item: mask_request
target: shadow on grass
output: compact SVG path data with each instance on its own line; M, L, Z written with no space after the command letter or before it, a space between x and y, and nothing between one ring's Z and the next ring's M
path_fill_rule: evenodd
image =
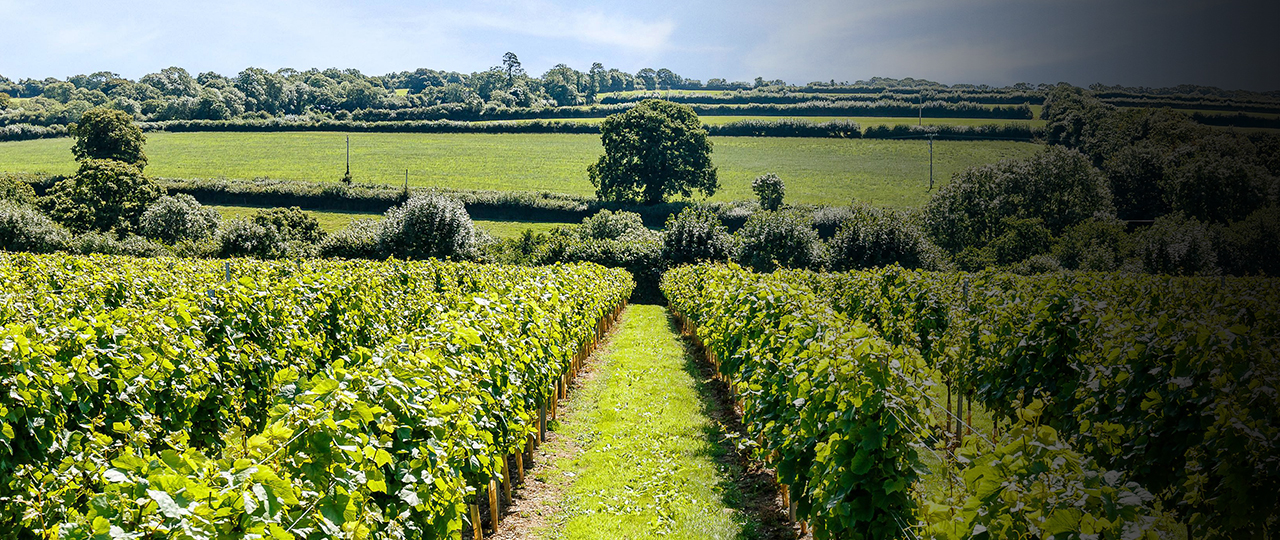
M685 347L684 370L694 379L703 414L715 423L702 430L711 450L710 455L724 472L719 487L724 505L742 512L746 519L738 540L793 540L797 538L797 532L788 521L780 503L781 498L771 470L751 458L749 449L739 450L733 439L746 439L743 426L733 408L727 385L723 382L715 379L713 369L698 346L683 335L676 320L668 312L667 319L670 331L682 336ZM725 437L729 433L735 433L738 437Z

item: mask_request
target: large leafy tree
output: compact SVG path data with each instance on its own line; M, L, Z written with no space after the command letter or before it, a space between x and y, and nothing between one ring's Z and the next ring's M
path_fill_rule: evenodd
M140 170L146 165L147 159L143 151L145 138L140 128L133 124L131 116L125 112L108 108L95 108L86 111L77 123L71 125L69 131L76 140L72 150L77 160L83 162L87 160L113 160L129 164Z
M149 205L164 194L163 189L134 165L120 161L105 159L84 159L76 176L57 182L48 192L42 202L51 217L73 230L82 232L92 230L107 231L113 229L131 231L137 228L141 215Z
M668 196L677 195L690 197L695 190L710 198L718 189L717 172L710 159L712 145L698 117L690 107L661 100L646 100L628 111L610 116L603 123L601 129L605 154L587 170L599 199L620 202L662 203Z

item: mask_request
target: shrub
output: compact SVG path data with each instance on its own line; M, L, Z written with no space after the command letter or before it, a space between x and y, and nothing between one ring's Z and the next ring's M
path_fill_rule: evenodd
M852 218L844 224L829 242L830 264L833 270L841 271L884 266L896 263L906 268L939 269L944 266L941 250L929 240L918 226L902 213L890 210L881 210L866 206L856 206L851 209Z
M1125 232L1125 223L1117 219L1093 218L1066 229L1056 242L1052 251L1063 268L1075 270L1098 271L1114 271L1121 265L1126 248L1127 236Z
M69 132L77 140L72 150L77 160L114 160L132 164L140 170L146 165L147 159L143 151L145 139L140 128L133 124L133 118L125 112L105 107L100 107L87 110L76 124L69 125Z
M383 253L405 259L446 258L466 259L474 256L475 234L473 223L463 205L454 199L434 194L426 194L413 197L402 205L388 210L385 221L379 231L379 244Z
M1223 243L1220 247L1218 260L1224 268L1237 275L1258 275L1263 274L1273 277L1280 276L1280 207L1273 206L1254 211L1243 220L1230 224L1223 233Z
M47 253L65 249L70 245L70 235L66 230L32 207L4 201L0 201L0 249L8 251L24 251L38 253Z
M272 226L264 226L249 220L241 219L231 219L223 223L218 234L218 246L217 257L251 257L263 259L276 259L284 256L286 251L278 231Z
M967 247L983 246L1005 233L1006 218L1039 219L1052 235L1060 234L1065 228L1092 217L1114 215L1109 188L1103 175L1092 166L1087 158L1075 151L1053 146L1026 160L1005 160L996 164L971 168L959 174L936 193L926 205L924 211L925 223L931 235L940 246L952 252L957 252Z
M216 210L204 207L192 196L185 194L179 194L171 196L165 196L158 199L145 210L139 220L139 230L143 236L169 244L173 244L183 240L199 241L211 237L216 233L220 217Z
M1045 254L1051 249L1053 241L1053 235L1040 218L1005 218L1002 223L1003 234L991 241L988 245L997 264L1006 265L1022 261L1035 256Z
M636 288L631 298L633 302L661 303L661 295L659 288L661 277L667 268L663 258L663 244L658 234L648 231L638 234L633 234L622 240L584 238L565 230L554 232L551 240L536 258L537 264L544 264L579 262L592 262L606 267L623 268L632 274L636 282Z
M1156 219L1149 229L1136 235L1133 254L1142 264L1143 269L1148 272L1175 275L1215 275L1219 273L1213 232L1207 224L1180 213L1173 213Z
M36 195L34 190L30 184L24 180L22 176L15 174L4 173L0 175L0 201L6 201L20 205L33 205L36 201Z
M137 235L130 235L123 239L117 239L113 234L94 231L76 236L71 242L71 250L80 254L90 254L125 255L137 257L148 257L171 256L171 252L164 246L148 239Z
M314 243L320 242L325 235L318 221L313 215L295 206L287 208L273 208L260 210L253 216L252 220L259 225L275 227L283 241L289 242Z
M818 268L822 261L821 242L811 223L811 217L799 212L785 212L763 212L752 215L737 234L740 240L741 247L738 257L742 264L761 272L771 272L779 267L794 268Z
M705 261L728 261L735 256L735 241L715 213L705 207L690 207L668 218L663 237L662 257L671 267L683 264L694 264Z
M584 238L599 239L619 239L625 236L648 232L639 213L623 211L612 212L606 209L590 217L584 219L578 231Z
M759 201L761 208L767 211L777 211L782 205L785 193L785 186L783 181L774 173L768 173L754 179L752 183L752 189Z
M51 188L42 201L52 218L75 231L82 232L92 230L105 231L117 228L127 231L135 230L143 211L163 194L163 190L150 178L146 176L135 166L115 160L86 159L82 161L77 175L60 181Z
M351 222L348 227L326 236L319 245L319 256L327 258L360 259L380 259L382 255L379 243L379 234L382 221L372 219L362 219Z

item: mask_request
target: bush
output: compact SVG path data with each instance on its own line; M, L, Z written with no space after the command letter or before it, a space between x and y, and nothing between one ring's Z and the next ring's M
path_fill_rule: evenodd
M879 267L896 263L909 269L940 269L944 266L941 250L928 239L917 225L902 213L890 210L881 210L866 206L856 206L851 209L852 218L844 224L828 243L831 269L841 271Z
M274 259L283 257L286 253L286 249L277 230L272 226L264 226L249 220L241 219L233 219L224 222L218 234L218 246L217 257L251 257L263 259Z
M1054 245L1053 254L1058 260L1063 268L1075 270L1096 271L1113 271L1120 267L1127 248L1126 244L1128 238L1125 232L1125 223L1117 219L1093 218L1066 229Z
M17 252L22 251L38 253L47 253L65 249L69 246L70 236L67 231L34 208L0 200L0 249Z
M4 173L0 175L0 201L6 201L20 205L33 205L36 201L36 195L34 190L30 184L24 180L22 176L16 174Z
M658 234L647 231L641 234L633 234L622 240L583 238L568 231L563 230L555 232L551 241L538 255L536 262L541 265L557 263L590 262L609 267L625 269L633 275L637 285L630 300L639 303L661 303L661 294L658 287L666 266L663 257L663 244Z
M771 272L779 267L792 268L819 268L822 262L822 244L811 224L811 216L795 211L785 212L762 212L752 215L737 234L740 240L741 247L738 257L742 264L761 272Z
M372 219L362 219L351 222L348 227L326 236L319 245L319 253L321 257L330 258L355 259L382 259L382 254L379 242L379 235L382 221Z
M648 232L639 213L622 211L612 212L606 209L584 220L578 230L584 238L599 239L610 239L615 240L630 235L646 233Z
M727 230L715 213L705 207L689 207L668 219L663 237L662 257L672 267L684 264L694 264L706 261L727 261L735 257L735 245L734 238Z
M1175 275L1215 275L1221 273L1218 265L1213 232L1207 224L1179 212L1157 218L1149 229L1136 235L1133 254L1141 263L1145 272Z
M205 208L192 196L185 194L178 194L173 196L164 196L148 206L139 219L139 230L143 236L168 244L173 244L183 240L199 241L211 237L216 233L220 217L216 210Z
M75 237L71 242L71 250L80 254L91 254L124 255L138 257L148 257L171 256L171 252L162 245L137 235L130 235L123 239L117 239L113 234L92 231Z
M785 193L785 187L784 183L776 174L768 173L754 179L752 183L752 190L756 194L761 208L767 211L777 211L782 205Z
M320 242L325 235L318 221L313 215L295 206L287 208L273 208L260 210L251 218L254 222L265 227L270 226L274 227L280 235L282 240L288 242L298 242L312 244Z
M144 210L163 195L163 190L150 178L146 176L135 166L115 160L86 159L82 162L76 175L60 181L51 188L42 201L52 218L75 231L82 232L91 230L106 231L116 228L126 231L134 231Z
M1280 276L1280 207L1273 206L1254 211L1243 220L1233 223L1225 229L1218 259L1221 265L1232 274L1241 275L1265 275L1273 277Z
M1005 233L1006 218L1039 219L1052 235L1060 234L1065 228L1093 217L1114 215L1109 188L1106 179L1090 163L1086 157L1075 151L1053 146L1026 160L1006 160L995 164L967 169L941 188L926 205L924 211L925 223L933 239L943 248L954 253L969 247L982 247Z
M426 194L413 197L402 205L388 210L385 221L379 231L379 242L382 253L406 259L423 259L427 258L450 259L466 259L474 256L475 242L474 226L463 204L454 199L434 194Z

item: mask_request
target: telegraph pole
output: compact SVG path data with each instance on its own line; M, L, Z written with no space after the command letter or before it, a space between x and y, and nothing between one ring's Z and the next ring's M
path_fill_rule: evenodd
M927 134L929 142L930 170L930 185L928 191L932 190L934 186L934 182L933 143L936 132Z

